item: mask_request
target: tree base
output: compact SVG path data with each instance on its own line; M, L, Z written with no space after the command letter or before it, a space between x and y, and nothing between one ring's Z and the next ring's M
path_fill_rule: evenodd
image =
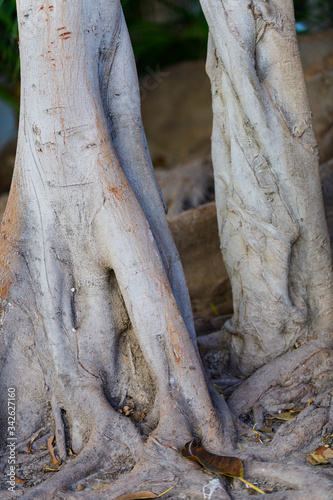
M244 477L270 495L273 500L303 500L312 499L329 500L333 485L333 465L314 467L306 462L306 456L323 444L323 438L333 431L333 419L332 374L330 368L332 349L318 342L312 342L288 353L258 370L234 390L228 401L239 434L238 449L230 451L230 443L222 453L240 457L244 463ZM163 498L168 499L182 499L243 500L248 494L246 486L237 479L229 479L206 472L199 466L180 457L179 447L191 437L190 431L184 426L177 436L169 435L167 421L157 427L150 435L145 443L141 442L134 433L122 442L106 440L107 430L112 423L105 422L105 431L94 429L88 444L76 458L69 458L50 478L41 472L41 464L47 464L49 457L47 451L39 451L29 458L25 457L17 472L19 478L33 477L35 481L43 481L32 489L28 480L25 486L17 485L15 493L10 497L6 491L0 491L0 499L22 497L26 500L73 499L114 499L123 494L146 490L159 495L174 486ZM278 420L279 411L292 406L297 416L288 421ZM221 386L225 379L225 387L230 381L230 372L224 379L225 373L212 373ZM205 355L206 360L213 359L214 351L207 349ZM273 434L257 428L267 428L269 423L274 429ZM216 448L223 448L223 443L217 443ZM23 454L18 454L18 464Z

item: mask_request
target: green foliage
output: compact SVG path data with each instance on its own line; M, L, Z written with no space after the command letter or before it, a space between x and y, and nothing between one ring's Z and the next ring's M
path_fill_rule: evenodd
M15 0L0 0L0 72L1 76L0 85L0 98L1 98L12 104L15 109L18 110L18 94L17 90L18 86L20 66L19 62L18 41L18 28L16 12L16 4Z
M164 66L184 60L201 59L205 57L207 45L208 27L200 7L199 0L188 0L185 8L175 1L161 0L154 0L151 5L158 4L168 8L168 14L162 22L155 21L153 16L143 15L144 9L142 0L121 0L129 30L136 59L139 74L144 72L147 65L153 67L157 65ZM146 0L145 5L147 11L147 4Z
M1 74L6 76L9 82L16 82L18 78L19 74L18 38L18 27L16 13L16 4L15 0L0 0L0 68Z
M308 30L316 29L320 29L322 26L327 27L333 27L333 0L313 0L310 2L306 0L294 0L295 12L296 21L300 21L304 22Z

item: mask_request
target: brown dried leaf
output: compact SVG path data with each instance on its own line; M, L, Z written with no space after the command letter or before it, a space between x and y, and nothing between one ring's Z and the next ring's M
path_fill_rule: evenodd
M239 458L233 457L214 455L203 448L197 440L193 439L189 442L187 442L181 451L181 455L185 458L189 459L198 463L210 471L232 477L243 477L243 466L242 462Z
M327 447L325 446L321 446L317 448L314 453L317 455L323 455L323 454L327 449Z
M21 485L25 484L26 480L24 480L15 476L15 483L19 484L23 484Z
M136 500L145 499L158 498L158 496L151 492L147 491L142 491L140 492L136 492L123 495L116 498L115 500Z
M256 423L253 427L253 429L252 429L255 434L258 441L258 442L262 444L261 436L259 432L257 432L255 428L257 424Z
M31 449L32 445L35 440L44 429L42 429L38 431L32 438L29 442L28 445L28 449L27 447L26 453L31 453Z
M59 470L59 468L62 463L61 459L56 462L56 463L51 466L44 466L42 470L42 472L46 473L51 472L58 472Z
M116 498L115 500L139 500L144 499L159 498L161 497L170 491L178 484L178 479L177 482L172 486L165 491L158 495L148 491L143 491L126 494Z
M77 486L77 491L83 491L85 489L84 485L80 484Z
M58 462L58 460L55 455L54 450L53 444L52 444L54 440L54 435L53 435L47 440L47 444L48 450L51 456L53 466L54 464L55 466Z
M34 441L30 440L28 444L28 449L27 447L26 453L31 453L31 449L32 443Z
M316 466L316 465L329 464L329 462L326 458L321 455L317 455L316 453L312 453L307 456L306 459L310 464Z
M333 449L331 448L326 448L324 452L321 454L327 459L333 459Z

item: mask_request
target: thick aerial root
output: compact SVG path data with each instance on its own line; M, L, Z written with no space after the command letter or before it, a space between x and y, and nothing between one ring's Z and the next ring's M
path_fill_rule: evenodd
M271 459L286 456L310 444L313 439L321 435L324 437L331 432L331 427L333 423L330 417L330 410L333 398L329 392L320 397L310 406L306 408L296 417L282 425L276 433L270 445L267 447L265 452L259 455L263 457L266 456Z
M265 427L267 418L271 414L275 414L292 403L297 407L304 408L296 417L285 423L279 428L270 444L260 447L256 452L258 457L271 460L288 455L310 444L312 440L321 435L326 435L331 432L333 424L333 400L332 395L333 379L332 364L333 354L331 348L323 346L316 342L312 342L286 354L259 369L236 389L228 400L228 405L235 417L237 427L240 433L254 434L249 426L247 433L245 426L239 419L247 421L251 419L252 425L257 424L258 428Z
M248 461L246 464L246 473L249 477L258 479L268 484L272 485L277 484L279 487L288 488L287 490L276 492L269 495L270 500L331 500L333 488L333 476L331 476L323 469L319 470L309 466L302 466L273 463L266 463L255 461ZM251 498L262 498L262 495L256 495Z

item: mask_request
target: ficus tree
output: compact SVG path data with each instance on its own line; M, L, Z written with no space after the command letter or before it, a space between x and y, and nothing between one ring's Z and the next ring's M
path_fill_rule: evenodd
M238 416L251 414L258 425L263 424L265 411L321 394L318 400L319 411L311 408L281 430L270 447L278 454L283 454L310 440L316 433L330 431L332 427L332 296L332 273L331 254L320 185L317 147L295 33L295 25L292 1L254 0L250 2L211 2L201 1L210 29L207 69L211 79L214 117L212 147L221 247L232 285L235 315L224 327L231 337L230 361L232 369L250 377L231 395L228 404ZM305 439L304 428L309 429Z
M276 436L271 445L254 452L260 460L243 457L249 477L264 477L267 473L297 488L290 497L277 494L271 498L305 498L304 494L316 492L326 499L330 480L303 468L267 463L291 451L290 431L294 430L298 448L304 444L297 426L307 426L307 439L317 435L322 426L328 431L332 418L328 371L330 362L331 274L330 253L321 199L312 126L296 46L291 1L201 1L211 31L208 65L213 87L214 119L213 148L223 251L233 284L235 316L226 329L231 335L231 368L250 376L230 398L230 409L206 376L199 358L188 294L180 260L168 227L165 208L153 171L140 116L140 100L133 53L119 0L40 0L17 0L22 82L19 138L13 182L0 233L1 365L1 436L5 445L8 388L17 388L16 441L24 446L37 431L52 421L59 457L65 462L58 472L24 496L28 499L67 498L111 498L140 489L162 492L177 483L168 498L228 499L234 497L227 483L212 478L179 455L180 448L195 436L212 453L236 456L237 431L249 429L238 417L252 412L260 419L267 408L308 395L319 395L316 407L311 406L292 428ZM109 486L97 491L75 491L79 481L100 469L122 474ZM130 416L118 411L126 405L131 405ZM68 460L68 449L78 456ZM302 347L289 351L297 341Z

